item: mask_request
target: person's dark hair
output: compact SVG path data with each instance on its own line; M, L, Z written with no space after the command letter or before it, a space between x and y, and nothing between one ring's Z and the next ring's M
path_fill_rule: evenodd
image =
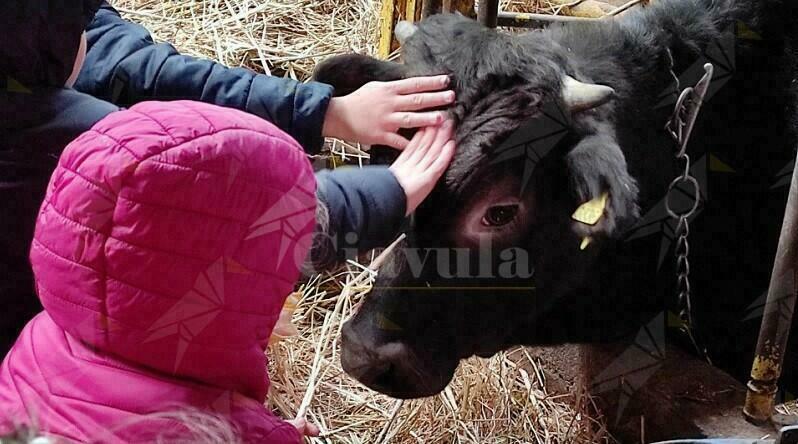
M3 5L0 23L0 90L6 90L11 81L29 88L48 86L61 88L71 74L80 44L80 38L101 5L102 0L6 0Z
M335 234L330 232L329 209L317 191L317 201L315 215L315 228L313 234L312 244L307 256L300 269L303 276L311 276L323 270L332 268L336 263L337 257L336 246L333 242L332 236Z

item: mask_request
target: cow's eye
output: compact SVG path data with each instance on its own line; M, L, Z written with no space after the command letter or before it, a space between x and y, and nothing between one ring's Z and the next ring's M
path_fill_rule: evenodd
M508 204L506 205L496 205L489 208L483 217L482 223L487 226L494 227L498 227L506 225L514 220L518 212L519 207L518 204Z

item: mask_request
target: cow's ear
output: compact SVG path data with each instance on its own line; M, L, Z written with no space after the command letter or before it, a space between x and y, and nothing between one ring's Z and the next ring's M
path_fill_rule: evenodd
M407 77L407 68L403 65L398 63L379 60L368 56L356 54L333 56L319 64L314 71L312 80L332 85L335 89L335 96L346 95L358 89L365 84L372 81L390 81L403 79Z
M592 135L582 139L566 156L566 162L570 183L577 205L572 216L574 232L582 238L605 237L617 237L626 228L639 217L638 196L638 187L634 178L629 174L624 154L613 137L602 135Z

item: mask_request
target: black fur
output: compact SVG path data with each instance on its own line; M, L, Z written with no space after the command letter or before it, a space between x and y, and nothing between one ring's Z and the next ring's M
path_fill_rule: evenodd
M365 84L372 81L386 81L399 80L406 77L407 67L397 63L386 62L374 63L374 59L367 56L355 54L346 54L329 59L319 64L314 71L313 78L334 86L334 96L341 96L350 94Z
M682 87L696 83L706 54L733 49L736 68L725 80L721 64L716 64L715 89L704 106L687 149L699 174L707 177L702 212L691 224L691 267L696 327L717 364L744 380L750 367L759 318L745 318L750 306L767 289L786 198L787 187L773 188L776 174L796 156L796 86L798 5L789 0L659 0L610 22L556 26L540 31L511 35L489 30L459 15L438 15L423 21L402 50L407 75L452 74L458 99L450 112L458 124L456 157L443 180L418 211L409 247L461 247L459 218L486 187L521 181L523 162L492 163L498 148L520 126L540 116L546 104L558 103L564 74L615 88L614 100L593 110L565 116L571 131L538 165L531 177L531 194L523 196L530 209L526 224L494 247L521 246L532 252L535 267L534 296L496 288L525 284L508 279L470 279L467 283L492 290L459 292L442 289L463 284L439 276L428 266L416 277L399 257L397 277L381 277L375 290L345 331L376 345L397 341L409 345L421 363L413 370L437 382L419 389L397 372L373 387L396 396L421 396L443 388L457 359L476 353L487 355L510 345L608 341L630 333L665 309L676 310L672 250L664 250L664 265L659 266L661 248L673 233L634 236L640 222L656 212L680 166L674 160L675 145L663 128L675 102L660 104L676 91L671 70L681 77ZM596 243L581 253L577 247L585 230L575 229L570 214L578 204L609 190L611 202ZM373 317L387 315L409 333L383 332L373 329ZM793 345L787 357L785 383L794 385L798 358ZM359 60L368 79L384 62ZM334 58L324 66L327 73L349 69ZM413 284L441 287L439 291L402 291ZM329 74L316 79L335 82Z

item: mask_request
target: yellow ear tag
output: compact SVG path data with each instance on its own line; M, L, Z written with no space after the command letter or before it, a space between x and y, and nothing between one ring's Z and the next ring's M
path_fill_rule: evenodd
M579 206L572 215L572 219L591 226L597 224L604 213L608 197L608 193L604 192L601 196Z
M592 241L592 238L588 236L583 238L580 246L580 250L585 250L585 248L587 248Z
M302 292L297 291L289 295L285 302L275 326L269 339L269 346L273 345L289 337L297 335L299 333L296 327L292 322L294 312L302 296Z

